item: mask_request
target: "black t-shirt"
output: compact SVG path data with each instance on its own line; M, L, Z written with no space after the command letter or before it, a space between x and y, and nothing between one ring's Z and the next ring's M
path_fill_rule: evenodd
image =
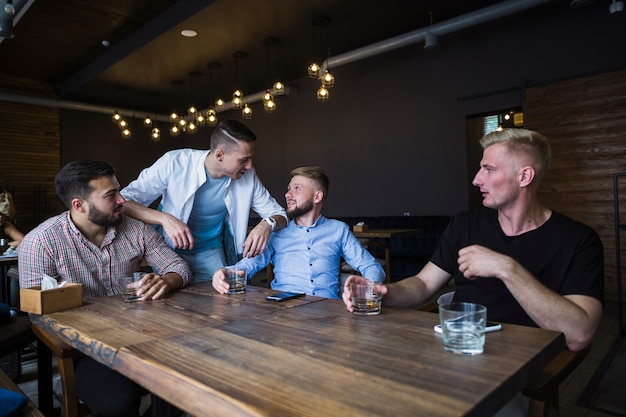
M555 211L543 225L536 229L517 236L505 236L497 219L497 210L484 208L461 213L453 217L443 234L431 260L436 265L453 275L457 288L453 300L478 303L487 306L489 320L532 326L537 326L510 293L502 281L496 278L478 278L474 280L468 280L458 271L458 251L466 246L477 244L511 257L523 266L544 285L560 295L585 295L593 297L603 302L604 282L604 269L603 246L596 232L591 228Z

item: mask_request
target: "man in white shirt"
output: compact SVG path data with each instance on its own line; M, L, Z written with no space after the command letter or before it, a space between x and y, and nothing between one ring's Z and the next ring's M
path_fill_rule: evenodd
M194 274L194 282L211 280L214 272L225 265L234 263L243 257L253 257L263 252L269 239L271 232L283 228L287 222L285 211L263 185L252 167L253 143L257 136L239 121L227 120L217 126L211 137L210 150L181 149L167 152L152 165L141 172L139 176L120 192L128 200L124 207L124 213L148 223L160 226L167 242L187 261ZM263 220L247 234L249 213L252 208ZM159 198L161 199L159 211L146 207Z

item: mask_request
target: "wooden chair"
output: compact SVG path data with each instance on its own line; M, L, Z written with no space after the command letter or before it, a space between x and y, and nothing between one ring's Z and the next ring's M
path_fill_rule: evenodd
M7 371L11 378L17 379L21 374L22 369L21 362L23 349L37 340L32 331L29 317L22 313L0 325L0 358L11 355L11 364L15 365L15 372ZM6 303L12 311L19 311L19 284L16 273L12 267L7 271L6 278L6 283L2 282L3 287L2 291L6 291Z
M64 417L83 417L91 414L90 410L83 404L79 400L76 393L76 387L73 361L77 353L76 349L66 343L55 335L51 334L37 325L33 324L32 329L37 338L47 346L57 359L58 363L58 368L61 379L62 391L62 405Z
M589 352L590 346L580 352L573 352L567 349L562 351L549 363L523 388L522 394L530 398L528 413L528 417L549 417L551 406L558 410L559 404L559 386L585 358ZM419 310L431 312L438 312L438 305L451 300L453 293L444 293L437 300L421 306Z
M23 391L11 380L11 378L0 369L0 388L1 388L25 395ZM20 417L45 417L43 413L29 400L27 406L19 413Z

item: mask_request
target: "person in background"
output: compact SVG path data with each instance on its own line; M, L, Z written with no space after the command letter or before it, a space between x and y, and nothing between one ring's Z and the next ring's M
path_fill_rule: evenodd
M21 242L24 236L24 234L16 227L14 223L10 222L3 214L0 214L0 229L2 229L3 235L8 237L10 239L7 243L9 247L15 249Z
M301 167L293 170L286 194L287 215L291 219L287 227L272 235L265 251L255 258L244 258L234 266L247 271L249 278L271 262L274 266L274 278L270 288L281 291L300 292L312 295L330 298L339 298L340 289L339 268L341 258L370 280L384 283L385 275L383 268L376 260L361 244L351 232L348 225L340 221L325 218L321 213L324 202L328 194L329 180L324 171L318 167ZM219 293L228 293L229 285L225 280L224 271L220 269L213 275L213 286Z
M13 200L12 194L7 190L1 190L0 195L0 237L8 237L7 245L1 245L10 247L6 250L12 253L19 244L25 235L15 226L16 209Z
M232 120L227 120L219 124L211 136L209 151L189 149L174 150L166 153L151 166L141 172L139 176L120 192L129 201L124 206L124 213L148 223L161 226L167 241L189 264L194 274L194 281L209 281L217 269L229 263L235 263L242 257L255 257L265 249L271 233L284 227L287 221L284 210L264 187L252 166L253 146L257 136L242 123ZM247 234L249 214L252 208L263 220ZM160 197L159 211L146 207Z
M130 275L139 270L143 259L157 272L143 275L139 294L143 300L152 300L164 297L168 292L188 284L191 280L191 271L184 261L165 243L163 238L153 227L133 218L122 215L122 208L125 202L119 191L120 187L113 168L109 163L101 161L73 161L64 166L56 176L56 192L68 210L45 221L26 235L18 249L20 287L25 288L41 285L43 274L63 280L82 284L85 299L121 294L121 289L115 282L116 278ZM77 395L87 405L95 416L138 416L142 397L146 392L132 381L85 355L80 354L75 361L75 371Z
M422 305L453 277L456 285L453 301L478 303L487 306L488 320L545 328L564 333L568 349L578 351L588 346L598 328L603 309L604 273L603 246L597 233L591 228L545 206L539 197L541 183L551 163L551 151L549 143L545 137L536 132L523 129L506 129L490 133L480 140L483 152L480 168L473 181L482 194L484 208L461 213L452 218L429 262L418 274L382 288L385 305L410 307ZM342 298L350 312L353 308L348 284L359 277L348 277Z

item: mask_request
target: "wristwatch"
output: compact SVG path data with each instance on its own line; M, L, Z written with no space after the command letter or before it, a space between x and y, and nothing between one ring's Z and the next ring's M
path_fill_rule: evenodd
M276 225L276 220L272 217L267 217L262 219L270 225L272 233L275 229Z

